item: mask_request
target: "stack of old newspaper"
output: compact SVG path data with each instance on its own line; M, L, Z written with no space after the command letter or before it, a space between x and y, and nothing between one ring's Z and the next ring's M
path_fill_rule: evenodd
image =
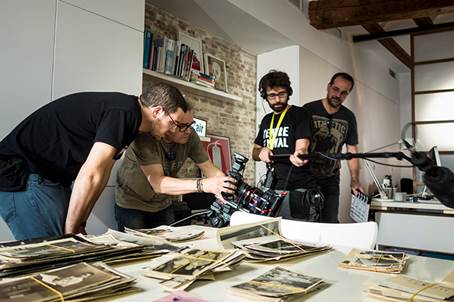
M162 280L159 284L168 290L182 290L186 288L196 280L214 280L214 272L230 271L234 265L238 264L245 257L244 253L238 250L205 250L189 248L182 251L171 253L151 260L144 274L145 276Z
M0 249L0 277L11 276L29 273L57 266L62 266L82 261L97 261L121 254L128 253L142 248L140 247L113 247L102 244L96 244L86 241L82 237L76 236L71 236L73 237L44 241L36 243L20 244L20 242L15 242L10 246L5 246Z
M407 276L401 275L391 277L369 287L368 290L368 295L382 301L401 301L424 302L454 301L454 272L453 272L440 282L429 282L416 279Z
M317 246L294 241L286 239L278 235L271 235L269 236L261 237L232 242L232 244L245 252L248 260L257 262L272 261L294 258L294 257L305 256L330 249L328 246Z
M76 235L65 238L44 240L40 242L22 243L18 241L4 244L0 248L0 277L12 276L25 274L59 266L63 266L83 261L87 261L91 262L98 261L114 262L154 257L173 251L176 251L182 248L173 245L166 241L159 238L146 238L122 233L110 230L105 234L92 237L88 237L81 235Z
M84 237L86 240L94 243L107 245L118 248L129 247L136 247L141 249L136 249L129 252L117 255L113 255L103 261L110 264L134 260L147 259L160 256L169 252L178 251L184 248L170 243L167 241L158 237L150 236L145 237L133 234L124 233L109 229L106 233L100 235Z
M349 253L345 258L339 265L339 267L351 269L364 270L377 272L390 273L400 273L404 270L408 257L406 253L402 252L394 252L378 251L370 250L362 251L364 250L353 249Z
M83 262L61 268L49 270L33 275L0 282L0 301L19 302L23 302L44 301L48 302L69 300L72 301L90 301L95 299L115 296L121 294L136 292L141 289L133 287L134 278L120 273L101 263L89 264Z
M217 236L218 243L225 248L238 248L244 251L248 260L260 262L287 259L299 256L304 256L330 249L330 247L325 245L315 245L298 242L287 239L281 235L280 218L272 218L258 222L227 227L219 229Z
M125 232L128 233L146 237L153 236L159 237L168 241L173 242L180 242L192 240L199 238L204 234L205 230L196 229L191 226L175 227L162 225L156 228L150 229L136 229L125 228Z
M275 267L267 272L247 282L236 285L231 288L231 292L242 297L257 301L275 302L293 300L300 301L304 296L313 291L327 285L322 279L305 275L284 269L280 267Z

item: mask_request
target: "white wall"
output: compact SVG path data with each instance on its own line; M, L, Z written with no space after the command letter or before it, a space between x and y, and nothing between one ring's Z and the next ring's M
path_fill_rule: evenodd
M285 1L259 0L242 1L236 0L228 0L266 24L290 38L299 46L299 55L291 53L292 57L280 55L279 51L264 54L267 61L260 60L261 55L258 56L258 79L260 76L261 64L279 69L281 65L297 66L300 71L298 75L299 79L293 78L293 83L299 82L298 87L301 100L303 104L326 96L326 86L334 72L343 71L350 73L355 79L355 88L344 104L356 113L358 124L360 153L399 141L400 132L399 81L389 75L387 63L370 51L322 31L318 31L311 27L306 17ZM341 194L339 216L341 222L352 221L349 217L350 203L350 178L347 165L344 161L341 171ZM374 166L377 175L380 179L386 174L393 174L396 181L400 178L400 171L396 169ZM362 166L360 179L364 187L373 181Z
M54 99L73 92L84 91L117 91L136 95L140 94L142 85L142 52L144 17L144 0L97 0L93 1L83 0L5 0L0 3L0 37L2 53L0 57L1 106L0 115L0 140L6 135L24 118L38 108ZM115 227L113 212L113 189L114 179L112 178L97 204L88 222L87 229L89 233L101 233L109 227ZM3 221L0 220L0 240L11 240L12 236Z

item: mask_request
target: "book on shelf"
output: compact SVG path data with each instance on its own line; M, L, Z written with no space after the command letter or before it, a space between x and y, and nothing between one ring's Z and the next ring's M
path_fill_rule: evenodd
M147 28L144 33L144 42L143 61L143 67L145 68L149 68L149 64L150 52L152 38L153 34Z
M175 50L175 41L169 38L165 38L165 54L164 73L168 75L172 75L173 73Z

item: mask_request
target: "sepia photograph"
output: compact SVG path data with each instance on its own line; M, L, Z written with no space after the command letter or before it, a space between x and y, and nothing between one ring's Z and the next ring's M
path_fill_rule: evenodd
M206 73L215 77L215 87L216 89L221 90L227 92L227 74L225 61L210 54L205 54L205 73Z

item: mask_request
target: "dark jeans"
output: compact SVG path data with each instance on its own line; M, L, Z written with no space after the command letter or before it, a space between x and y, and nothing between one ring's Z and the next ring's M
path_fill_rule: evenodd
M30 174L28 178L25 190L16 192L6 192L0 191L0 215L7 224L16 240L23 240L41 237L58 236L63 235L70 197L71 193L71 189L62 186L57 183L47 180L37 174Z
M172 206L170 206L165 209L155 213L132 209L124 208L119 206L115 203L115 216L118 226L118 230L123 232L125 227L133 229L144 229L153 228L162 225L168 225L175 222L174 210Z
M327 223L338 223L339 196L340 192L339 186L340 182L340 175L333 175L335 176L317 178L317 183L325 199L323 208L320 219L320 222Z

